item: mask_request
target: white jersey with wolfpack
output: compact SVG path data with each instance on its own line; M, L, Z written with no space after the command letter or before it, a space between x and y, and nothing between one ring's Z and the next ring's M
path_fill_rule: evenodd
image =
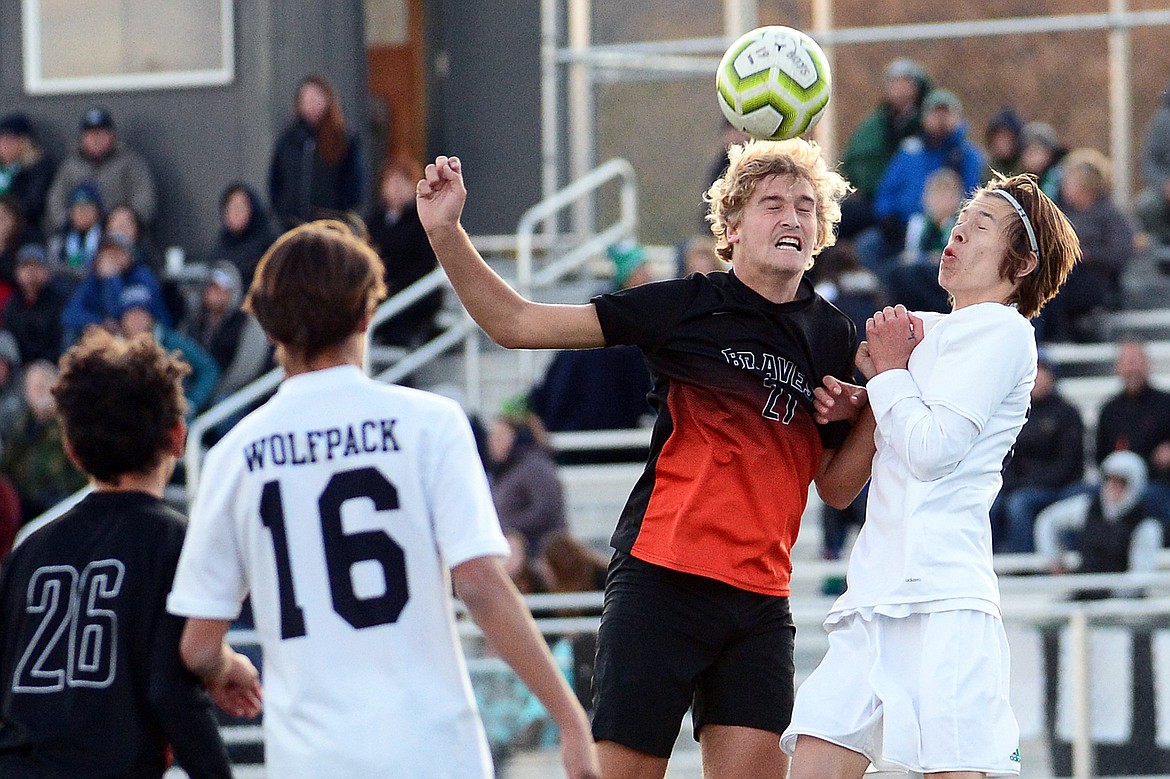
M868 394L878 425L865 523L851 553L847 573L847 590L830 609L830 624L853 610L872 610L892 616L957 608L975 609L999 616L999 587L993 570L989 510L1000 488L1003 463L1025 421L1036 372L1037 353L1033 327L1014 307L982 302L945 315L922 314L926 333L910 357L908 370L890 370L871 379ZM951 451L942 456L928 454L929 441L962 441L973 434L966 451Z
M264 728L269 777L490 777L491 762L455 629L450 600L449 568L477 557L508 554L468 422L457 404L429 393L379 384L348 365L286 379L273 399L239 423L208 455L168 608L174 614L214 619L234 619L249 592L263 652Z

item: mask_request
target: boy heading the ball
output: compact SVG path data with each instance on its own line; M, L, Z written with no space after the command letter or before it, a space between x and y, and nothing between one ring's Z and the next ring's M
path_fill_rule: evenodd
M512 290L479 256L459 222L466 195L459 158L438 157L418 186L418 211L441 263L469 312L493 340L509 348L557 349L632 344L642 348L655 380L650 399L658 412L648 464L629 497L615 531L595 671L596 711L593 726L606 779L663 776L683 715L693 705L695 730L709 774L721 777L784 777L788 765L777 741L788 722L793 696L793 625L788 604L791 550L812 482L829 505L846 507L861 489L868 464L857 457L871 454L872 419L854 425L815 419L813 392L828 374L849 381L856 344L855 328L844 315L817 295L804 275L818 251L831 244L847 182L827 166L816 143L794 138L785 142L751 141L730 149L728 169L706 194L718 252L734 270L653 283L597 297L588 305L549 305L529 301Z

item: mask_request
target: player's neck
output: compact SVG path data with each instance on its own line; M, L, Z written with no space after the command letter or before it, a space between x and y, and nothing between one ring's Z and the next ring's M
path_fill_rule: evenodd
M302 352L281 345L278 354L279 361L285 370L286 378L310 372L348 365L352 365L361 368L363 364L365 346L364 341L364 332L356 332L337 344L309 357Z
M772 303L786 303L795 300L804 272L788 273L774 271L770 272L749 266L739 267L733 265L736 277L755 292Z
M112 493L125 493L136 492L145 493L161 499L174 470L175 458L167 456L157 466L147 473L130 473L119 476L116 481L104 481L92 478L95 492Z

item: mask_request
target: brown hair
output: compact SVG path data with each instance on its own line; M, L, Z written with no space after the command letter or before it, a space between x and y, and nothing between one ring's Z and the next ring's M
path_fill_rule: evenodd
M780 141L749 140L745 143L731 146L728 151L729 164L724 174L711 185L703 197L710 207L706 218L716 239L716 252L722 260L731 261L732 249L727 240L727 229L737 221L758 184L771 176L791 176L807 180L814 188L816 195L817 237L813 255L836 242L835 226L841 219L840 202L852 188L843 176L829 168L817 143L801 138Z
M549 535L543 546L542 556L549 573L549 590L553 592L584 592L597 590L604 580L608 562L604 556L575 538L568 531L558 531Z
M1036 175L1021 174L1008 178L996 173L996 178L976 190L971 199L1000 190L1010 193L1024 210L1032 224L1039 250L1038 265L1032 272L1019 279L1007 302L1016 304L1020 313L1029 319L1038 315L1045 304L1054 297L1081 256L1080 243L1073 227L1061 210L1041 189ZM1005 232L1008 248L1000 268L1001 278L1013 279L1028 266L1031 249L1030 241L1022 218L1013 218L1006 222Z
M255 316L269 337L280 344L310 358L339 343L357 331L362 321L386 295L381 261L375 251L355 234L355 227L336 220L319 220L301 225L283 234L261 258L243 308Z
M87 329L81 341L69 349L62 358L60 375L52 390L66 438L75 457L84 471L99 481L114 482L123 474L146 473L156 466L170 446L172 429L186 416L187 404L183 394L182 381L191 371L190 366L174 353L166 353L148 333L128 339L121 339L100 328Z
M318 154L323 161L331 165L337 164L345 153L346 147L346 125L344 115L334 88L327 78L319 74L313 74L304 78L298 87L294 100L298 100L302 90L309 85L319 88L327 97L327 104L324 114L316 128L316 138Z

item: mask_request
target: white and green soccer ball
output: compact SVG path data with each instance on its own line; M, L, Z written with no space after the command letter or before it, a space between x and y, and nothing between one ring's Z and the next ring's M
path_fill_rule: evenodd
M797 30L782 26L765 26L753 30L738 38L725 52L717 70L716 83L720 108L729 122L754 138L776 140L793 138L810 131L826 110L831 94L831 75L825 53L811 37Z

